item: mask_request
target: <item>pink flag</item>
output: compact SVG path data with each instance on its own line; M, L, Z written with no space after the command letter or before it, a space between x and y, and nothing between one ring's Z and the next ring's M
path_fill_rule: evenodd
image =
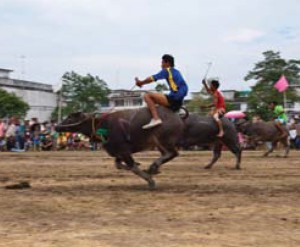
M284 92L289 86L289 84L285 76L283 74L280 79L275 83L274 87L280 92Z

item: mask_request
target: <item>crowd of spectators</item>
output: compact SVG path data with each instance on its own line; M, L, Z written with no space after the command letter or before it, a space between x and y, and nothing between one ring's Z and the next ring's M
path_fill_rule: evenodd
M35 117L30 120L26 120L24 121L12 116L10 119L0 119L0 150L5 151L22 152L31 150L32 151L47 151L70 150L93 150L97 149L97 145L90 142L89 138L79 133L59 133L55 131L56 122L53 121L49 122L44 122L40 123Z
M290 118L288 123L287 126L289 130L292 147L295 147L296 149L300 149L300 116L298 115L296 115L291 118Z

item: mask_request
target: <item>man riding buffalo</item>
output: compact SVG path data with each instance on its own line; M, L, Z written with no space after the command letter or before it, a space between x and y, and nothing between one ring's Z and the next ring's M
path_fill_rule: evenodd
M219 81L217 80L212 80L210 83L210 87L208 87L208 86L205 79L204 78L202 82L207 92L212 95L213 99L213 103L207 106L202 106L202 108L209 108L214 107L211 113L210 114L213 118L216 123L217 123L219 130L217 137L223 137L224 133L224 130L221 119L225 113L225 109L226 109L224 97L218 89L220 85Z
M187 95L188 87L179 70L175 69L174 62L174 57L170 55L166 54L162 56L162 62L161 64L162 70L158 73L143 80L139 80L137 76L135 79L137 86L142 87L143 85L151 83L155 81L163 79L167 80L170 90L170 94L166 95L158 93L151 93L149 92L144 95L144 98L151 113L152 117L151 121L147 124L142 127L144 129L149 129L162 124L162 120L158 115L156 108L156 104L164 106L169 108L175 111L179 110L183 103L183 98Z
M284 110L283 106L278 103L279 102L274 101L270 103L270 107L273 112L274 116L274 120L276 128L280 131L282 139L288 136L288 134L286 131L284 126L286 125L288 118Z

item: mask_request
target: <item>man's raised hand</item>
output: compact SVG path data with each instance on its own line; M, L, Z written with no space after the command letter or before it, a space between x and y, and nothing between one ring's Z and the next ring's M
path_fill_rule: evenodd
M143 83L137 78L139 77L135 77L135 80L136 84L135 82L136 86L141 87L142 87Z

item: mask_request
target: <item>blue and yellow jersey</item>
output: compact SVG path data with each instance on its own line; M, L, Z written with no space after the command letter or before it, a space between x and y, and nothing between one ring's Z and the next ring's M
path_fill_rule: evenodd
M173 68L169 68L163 69L158 73L152 76L151 78L155 81L163 79L167 80L170 90L169 97L173 98L175 100L182 100L186 96L188 91L188 87L180 72L176 69L172 67Z

